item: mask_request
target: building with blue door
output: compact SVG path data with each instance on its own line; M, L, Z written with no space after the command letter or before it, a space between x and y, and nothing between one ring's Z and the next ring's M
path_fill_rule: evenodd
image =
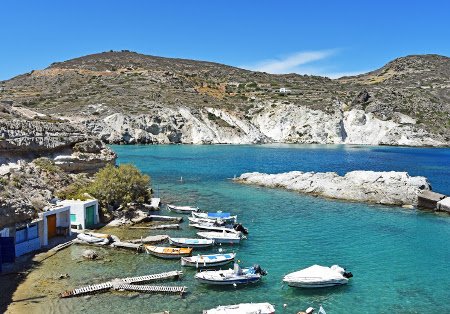
M57 203L59 205L70 206L70 215L71 227L74 229L90 229L95 227L100 221L99 216L99 209L98 202L95 198L90 200L64 200Z

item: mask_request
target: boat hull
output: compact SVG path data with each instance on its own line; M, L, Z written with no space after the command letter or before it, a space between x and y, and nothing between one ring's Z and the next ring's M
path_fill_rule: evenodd
M176 255L170 254L159 253L148 251L147 252L147 253L156 257L162 258L165 259L179 259L183 257L188 257L191 255L187 253L185 254L180 254Z
M170 211L183 214L190 214L199 210L199 208L190 207L188 206L184 207L171 205L167 205L167 209Z
M344 285L348 283L348 280L341 280L337 281L317 282L310 282L290 281L285 281L288 285L288 286L300 288L323 288L328 287L339 286Z
M221 306L208 310L204 310L202 314L240 314L244 313L253 314L274 314L275 310L274 306L268 303L241 303L243 304L229 305L225 306Z
M210 259L206 258L195 260L195 257L189 258L190 257L182 258L181 261L181 265L184 266L189 267L204 268L222 266L230 263L234 261L236 255L235 253L231 253L229 254L225 254L221 257L230 255L228 256L230 257L225 257L221 260L220 257L216 260L217 259Z
M239 278L233 279L217 280L203 279L205 278L196 277L197 280L201 283L213 285L232 285L236 284L237 285L255 283L257 282L262 278L258 276L259 277Z
M205 248L213 246L215 243L214 239L213 241L212 239L210 243L190 243L178 242L170 238L169 241L170 244L178 247L189 248L187 247L196 248ZM209 240L211 239L206 239Z
M233 238L226 238L216 237L213 235L208 235L204 233L200 232L196 234L203 238L211 239L215 241L215 243L226 244L238 244L240 243L240 239L239 237Z

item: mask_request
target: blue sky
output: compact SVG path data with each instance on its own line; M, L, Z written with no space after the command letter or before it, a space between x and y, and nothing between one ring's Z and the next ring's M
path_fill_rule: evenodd
M123 1L105 0L39 1L1 0L0 5L0 80L47 66L51 63L102 51L126 49L146 54L211 61L274 73L287 73L292 72L325 75L336 77L343 74L354 74L376 69L394 58L411 54L435 53L450 56L450 1L343 1L233 1L187 1Z

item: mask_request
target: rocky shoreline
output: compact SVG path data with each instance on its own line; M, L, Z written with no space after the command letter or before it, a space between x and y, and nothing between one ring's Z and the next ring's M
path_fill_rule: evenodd
M427 178L420 176L411 177L407 172L395 172L353 171L341 176L334 172L328 172L322 173L293 171L279 174L268 174L256 172L242 174L242 175L233 181L245 184L251 184L273 188L282 188L302 193L316 195L334 199L373 203L388 205L410 206L417 204L419 192L425 190L432 190Z

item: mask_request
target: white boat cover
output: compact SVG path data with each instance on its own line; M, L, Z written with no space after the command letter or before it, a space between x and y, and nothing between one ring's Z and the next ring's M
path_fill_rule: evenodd
M283 278L283 281L288 282L302 282L306 283L319 282L342 281L348 281L348 279L343 276L345 270L337 265L333 265L332 267L327 267L318 265L314 265L296 272L291 273L287 275Z
M244 303L240 304L223 306L219 306L213 309L203 311L204 314L270 314L275 313L274 306L269 303Z

